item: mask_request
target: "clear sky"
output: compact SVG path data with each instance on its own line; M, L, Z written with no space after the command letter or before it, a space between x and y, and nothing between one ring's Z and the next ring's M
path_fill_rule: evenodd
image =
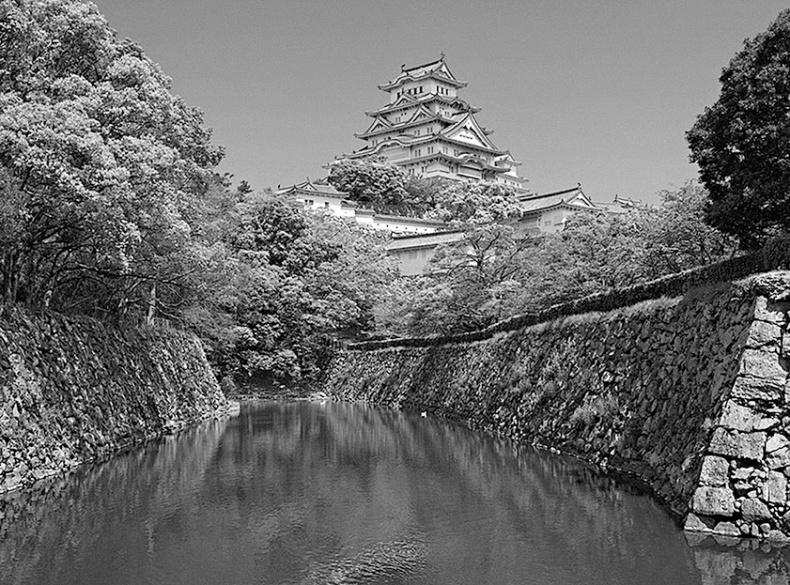
M761 33L788 3L777 0L517 0L509 1L405 0L94 0L120 36L134 38L174 81L174 90L205 113L207 123L228 155L220 168L260 188L322 176L324 163L363 144L352 136L370 123L363 112L383 105L388 97L375 86L395 76L403 63L416 64L436 59L443 50L456 77L470 82L462 97L484 109L477 118L494 132L492 140L524 163L519 172L530 179L529 188L541 192L566 188L581 182L586 193L596 200L610 200L616 193L654 202L657 191L679 185L697 173L689 161L684 134L704 107L714 102L719 92L718 75L746 38Z

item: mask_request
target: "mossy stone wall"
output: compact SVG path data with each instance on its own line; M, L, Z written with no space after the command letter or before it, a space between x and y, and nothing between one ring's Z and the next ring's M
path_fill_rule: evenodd
M200 419L225 411L229 406L207 362L200 342L191 335L169 329L139 328L124 329L109 327L91 319L71 318L49 313L35 315L19 310L6 310L0 317L0 491L11 490L165 433L172 432Z
M682 517L690 530L781 539L790 533L790 508L787 493L790 470L790 417L787 376L790 341L787 316L790 309L790 272L774 272L741 280L692 288L677 296L663 297L602 312L586 312L500 332L493 328L485 338L473 341L411 340L402 345L390 340L383 346L361 344L337 353L327 373L324 390L342 399L371 401L386 406L423 410L466 421L471 426L520 441L557 449L640 477Z

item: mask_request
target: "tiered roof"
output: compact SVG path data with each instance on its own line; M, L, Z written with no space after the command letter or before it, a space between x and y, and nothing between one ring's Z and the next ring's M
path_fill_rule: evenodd
M389 147L401 147L408 156L392 160L396 165L411 165L441 160L463 167L479 169L483 176L489 177L506 173L521 163L515 160L509 152L496 146L489 137L494 132L478 124L475 114L481 110L453 94L455 89L466 87L467 82L458 80L448 67L443 53L438 60L411 67L402 66L401 72L393 79L378 87L393 97L390 103L365 114L374 119L366 130L354 135L368 143L363 148L336 158L360 158L379 154ZM411 85L429 79L437 81L441 87L425 92L422 85ZM397 113L407 109L415 109L404 121ZM522 182L514 173L510 173L511 181ZM426 149L415 152L413 148L425 145ZM425 126L431 126L428 131L422 132ZM414 93L418 86L422 93Z
M456 96L449 96L432 93L427 93L420 95L414 96L407 94L403 94L393 102L382 107L376 110L366 111L365 114L370 117L376 117L421 104L426 104L436 102L441 102L447 105L456 105L463 110L478 113L483 109L472 105L465 100Z
M378 88L384 91L391 91L410 81L419 81L432 78L445 82L458 88L462 88L467 86L468 82L457 80L448 67L445 62L445 56L443 52L438 60L416 66L408 67L402 65L400 74L387 83L378 86Z

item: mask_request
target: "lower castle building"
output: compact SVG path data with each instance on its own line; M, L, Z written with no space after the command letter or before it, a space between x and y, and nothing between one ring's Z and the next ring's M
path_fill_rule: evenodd
M415 275L423 273L438 246L460 240L464 232L448 230L444 221L382 214L361 207L356 203L345 198L346 194L336 189L325 180L313 181L309 180L281 189L277 192L292 198L309 210L322 211L351 220L362 226L386 231L394 237L387 247L388 253L397 259L402 275ZM543 194L523 194L518 197L524 214L513 226L522 234L553 233L561 230L569 216L575 213L600 211L621 212L633 202L616 198L612 204L594 203L582 190L581 185L572 188Z

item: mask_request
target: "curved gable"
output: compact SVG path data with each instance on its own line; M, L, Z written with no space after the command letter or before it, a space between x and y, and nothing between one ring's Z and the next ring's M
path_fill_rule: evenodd
M496 147L487 136L485 132L475 119L471 113L467 113L466 115L453 125L444 130L442 134L448 138L461 142L490 149L496 149Z

